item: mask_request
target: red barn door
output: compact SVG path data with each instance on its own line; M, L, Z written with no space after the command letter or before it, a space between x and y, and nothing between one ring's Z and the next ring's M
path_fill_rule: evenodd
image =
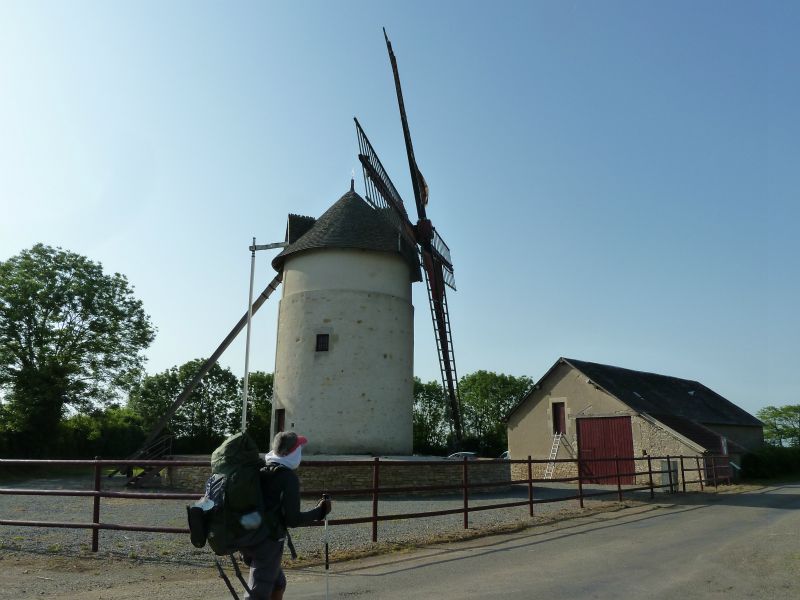
M611 458L620 457L619 464L621 473L633 473L635 469L633 458L633 447L631 421L629 416L622 417L610 417L580 418L576 419L579 454L580 459ZM583 462L582 472L587 482L605 484L616 484L616 468L615 461ZM621 476L621 484L634 484L634 475Z

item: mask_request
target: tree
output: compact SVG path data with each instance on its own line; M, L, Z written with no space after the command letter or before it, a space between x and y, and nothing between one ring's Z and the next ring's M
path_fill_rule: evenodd
M800 447L800 405L786 405L780 407L768 406L761 409L757 412L757 416L764 424L764 440L773 445L780 446L786 445Z
M528 376L517 377L480 370L460 378L459 387L465 442L465 446L487 455L498 455L507 449L507 429L504 419L506 414L525 396L529 393L534 383Z
M229 370L215 364L196 387L169 422L166 431L175 436L175 450L185 452L207 452L213 450L228 434L241 428L241 381ZM146 429L150 430L166 412L174 400L193 377L205 360L195 359L180 366L176 366L157 374L144 377L131 392L127 406L142 418Z
M130 387L140 374L145 360L143 352L153 340L155 333L149 318L125 277L118 273L110 275L104 273L101 265L73 252L38 244L0 264L0 386L6 398L7 427L30 452L44 453L61 420L69 411L86 412L109 403Z
M248 432L253 438L261 449L268 451L271 444L270 431L273 391L273 374L257 371L249 374L248 407Z
M415 453L430 454L441 454L446 451L448 444L448 429L450 422L447 416L447 402L441 385L436 382L423 383L419 378L414 377L413 433L413 448Z

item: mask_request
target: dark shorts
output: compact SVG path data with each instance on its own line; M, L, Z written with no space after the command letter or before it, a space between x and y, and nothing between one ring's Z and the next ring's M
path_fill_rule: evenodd
M281 563L285 541L276 541L268 539L255 547L243 549L241 553L250 565L248 584L251 590L250 595L245 595L245 600L268 600L274 590L286 589L286 579L281 567Z

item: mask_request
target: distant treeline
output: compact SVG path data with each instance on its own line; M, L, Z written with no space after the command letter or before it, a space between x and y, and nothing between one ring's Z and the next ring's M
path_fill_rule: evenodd
M80 255L58 248L38 244L0 263L0 454L7 457L52 458L125 457L136 451L202 363L201 358L154 375L144 375L145 351L155 337L155 329L124 275L104 273L102 265ZM227 434L240 428L242 381L227 369L214 366L167 425L164 434L172 435L174 453L204 453L214 449ZM531 387L531 379L479 371L460 379L465 447L489 455L499 454L507 447L503 415ZM439 383L414 381L414 447L417 452L440 454L454 447L448 404ZM257 371L249 376L248 430L265 450L268 445L273 375Z
M6 457L89 458L124 458L139 449L145 438L200 367L204 359L197 359L154 375L146 376L133 385L125 405L114 404L64 416L49 433L45 444L40 435L35 436L38 445L33 445L25 430L14 428L15 419L3 419L0 429L0 454ZM163 433L172 436L172 451L181 454L209 453L231 432L240 429L242 380L227 369L215 365L169 422ZM530 379L479 371L460 379L465 437L463 447L487 456L498 456L506 447L506 430L503 416L530 388ZM418 453L440 455L452 450L454 444L448 411L449 405L439 383L414 381L414 450ZM249 376L248 411L248 430L264 452L268 449L273 383L272 373L254 372Z

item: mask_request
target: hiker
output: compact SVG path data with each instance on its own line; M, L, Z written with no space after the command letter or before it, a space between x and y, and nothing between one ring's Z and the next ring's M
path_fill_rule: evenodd
M251 591L245 598L252 600L282 600L287 583L280 564L286 539L293 550L287 528L323 520L331 510L331 501L323 498L314 509L307 511L300 511L300 488L298 476L295 472L301 461L302 448L309 440L293 432L279 432L274 438L271 451L265 456L266 466L261 469L261 488L265 506L280 505L283 521L278 540L268 539L253 547L241 549L241 553L245 562L250 568L248 585Z

